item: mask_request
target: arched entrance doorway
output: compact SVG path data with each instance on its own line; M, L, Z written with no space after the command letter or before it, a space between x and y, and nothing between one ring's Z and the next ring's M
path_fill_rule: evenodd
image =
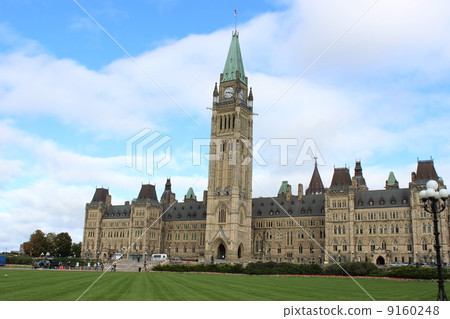
M238 249L238 258L242 258L242 254L243 246L241 243Z
M381 256L379 256L376 260L376 264L379 265L385 265L385 259Z
M217 259L225 259L226 257L226 251L225 246L221 243L218 247L217 255Z

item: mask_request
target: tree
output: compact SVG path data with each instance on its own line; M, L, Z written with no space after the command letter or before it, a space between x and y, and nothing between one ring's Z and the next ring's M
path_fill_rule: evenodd
M54 254L58 256L65 257L70 256L71 252L72 244L72 240L70 236L67 232L63 232L56 235L55 241L56 249L56 254Z
M46 234L46 238L48 243L50 255L54 256L57 254L57 250L56 247L57 247L56 243L56 239L57 235L55 233L51 232L50 232Z
M80 242L78 243L72 243L72 256L80 257L81 255L81 251L82 243Z
M24 243L23 245L25 253L31 256L40 256L42 253L45 254L49 251L49 247L47 239L45 236L45 233L40 230L36 230L33 234L30 235L30 239L29 241Z

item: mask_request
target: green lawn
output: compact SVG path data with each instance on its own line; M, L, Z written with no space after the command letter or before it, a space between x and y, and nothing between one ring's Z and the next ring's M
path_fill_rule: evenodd
M108 272L79 300L220 300L310 300L372 300L349 278L282 276L258 276L192 273L132 273ZM0 301L11 300L23 301L32 300L76 300L99 276L101 272L90 272L43 270L16 270L0 269ZM437 292L437 283L432 281L374 279L356 279L361 286L377 300L435 300ZM446 284L446 291L449 292L450 285Z

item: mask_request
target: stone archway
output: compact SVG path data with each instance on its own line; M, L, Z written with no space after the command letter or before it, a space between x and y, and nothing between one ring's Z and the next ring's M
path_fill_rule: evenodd
M376 265L385 265L385 259L381 256L379 256L376 260Z
M220 259L225 259L226 257L226 249L223 243L222 243L218 246L217 253L217 257L215 258Z

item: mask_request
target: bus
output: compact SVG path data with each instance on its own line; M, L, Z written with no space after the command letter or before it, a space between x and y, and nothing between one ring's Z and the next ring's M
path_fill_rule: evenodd
M152 254L151 259L153 261L163 261L167 260L167 254Z

